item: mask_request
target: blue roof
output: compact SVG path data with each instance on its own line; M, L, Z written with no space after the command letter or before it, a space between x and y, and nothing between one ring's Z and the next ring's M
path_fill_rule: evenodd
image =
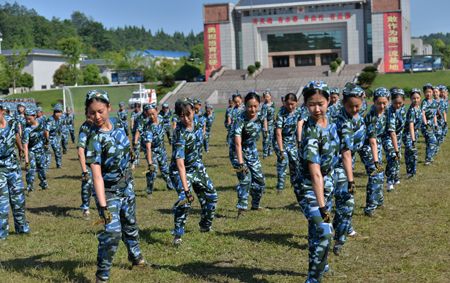
M159 50L147 49L149 50L144 50L143 53L144 56L157 57L167 57L176 58L187 57L191 54L189 52L183 51L173 51L163 50Z

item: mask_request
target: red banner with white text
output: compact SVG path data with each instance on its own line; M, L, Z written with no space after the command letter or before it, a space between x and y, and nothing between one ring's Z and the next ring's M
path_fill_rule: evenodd
M384 13L384 68L386 73L395 72L403 72L402 47L402 18L400 12L391 12L389 13Z
M221 59L220 36L220 24L204 24L204 37L205 59L205 78L207 81L213 71L219 69L221 65Z

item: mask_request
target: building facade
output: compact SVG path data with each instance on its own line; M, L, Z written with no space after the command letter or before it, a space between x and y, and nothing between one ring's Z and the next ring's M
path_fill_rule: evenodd
M232 69L244 69L258 61L265 68L308 66L327 65L339 56L348 64L372 63L382 59L385 72L397 72L402 70L402 56L410 55L411 50L410 27L410 0L241 0L236 4L204 4L204 25L206 72L207 76L222 66Z

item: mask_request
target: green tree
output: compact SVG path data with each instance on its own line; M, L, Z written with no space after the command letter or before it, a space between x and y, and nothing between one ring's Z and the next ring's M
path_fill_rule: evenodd
M204 48L203 44L197 44L193 46L190 51L190 58L194 59L198 59L200 61L204 61Z
M13 94L15 94L15 90L18 85L18 82L20 78L23 68L25 67L27 54L29 53L29 51L24 49L14 49L10 57L8 58L6 66L6 72L10 81L10 85L13 89Z
M10 83L9 77L7 73L6 66L6 61L5 57L0 55L0 90L3 90L8 88L9 86L9 81Z
M187 63L186 63L183 65L174 73L175 79L180 80L193 81L195 77L199 76L201 73L200 69L197 67Z
M79 72L77 70L77 66L80 60L80 58L82 50L82 44L79 38L77 37L68 37L70 38L65 38L58 41L58 49L68 58L67 61L69 65L69 69L73 78L74 83L75 81L75 85L77 85L78 81L78 76Z
M22 73L19 77L18 84L19 87L22 87L30 89L32 88L34 83L33 80L33 76L30 74L26 73Z
M102 79L100 75L100 71L97 65L89 64L91 65L87 65L82 71L84 83L85 85L89 85L102 84Z
M63 64L56 70L53 76L53 79L54 85L59 86L64 85L62 86L67 86L74 85L75 83L74 77L70 68L67 64Z

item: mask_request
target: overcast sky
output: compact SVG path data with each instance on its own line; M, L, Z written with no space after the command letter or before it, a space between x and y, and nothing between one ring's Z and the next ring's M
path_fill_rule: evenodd
M14 0L16 2L25 6L36 10L39 14L48 18L56 17L61 19L65 19L69 18L73 11L80 11L97 21L102 23L107 27L118 27L128 25L144 26L146 28L155 31L161 28L168 33L179 31L187 33L192 30L196 33L202 31L202 7L204 3L219 3L228 2L224 0L126 0L78 0L74 1L62 0ZM417 36L439 32L450 33L450 0L411 0L411 27L413 36ZM13 3L14 1L0 0L3 5L5 2ZM238 1L228 1L235 3Z

